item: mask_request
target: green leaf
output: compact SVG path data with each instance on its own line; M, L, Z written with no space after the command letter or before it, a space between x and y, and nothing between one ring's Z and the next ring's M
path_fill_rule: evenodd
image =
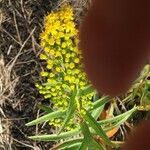
M125 118L126 117L130 117L132 114L133 113L136 111L137 111L137 107L135 107L130 110L122 114L115 117L103 120L99 121L98 122L99 125L109 124L113 124L112 123L120 121L120 120Z
M28 126L32 126L43 122L48 121L55 118L60 117L66 114L66 112L64 111L56 111L45 115L30 122L25 125Z
M79 134L80 132L80 130L75 129L77 130L67 131L69 132L64 132L58 135L59 134L55 134L43 135L30 136L29 138L33 140L44 141L55 141L60 140L74 136Z
M59 149L62 150L79 150L79 148L81 144L82 143L76 143L74 144L69 146L65 148ZM57 150L58 150L58 149L57 148Z
M103 97L98 100L94 102L93 106L94 107L88 110L90 112L92 109L92 116L93 116L95 120L97 120L104 108L105 104L109 102L109 97Z
M93 103L93 107L87 110L90 111L91 111L102 106L110 101L110 98L108 96L104 96L106 97L103 97Z
M107 127L104 127L104 131L107 132L113 129L118 127L119 129L119 126L125 122L129 117L130 116L127 116L121 119L122 120L117 121L113 124Z
M95 149L100 150L104 150L104 149L101 144L94 140L93 139L93 143L94 147L92 146L93 147L89 146L89 150L97 150Z
M98 143L94 140L90 132L88 125L87 126L86 122L82 122L81 125L81 129L83 133L84 137L83 142L79 150L86 150L86 149L91 147L91 145L94 149L97 148L100 150L103 150L103 147Z
M70 140L69 140L59 144L52 148L52 150L65 149L65 148L75 144L81 145L81 144L83 140L83 138L78 138Z
M84 139L79 149L80 150L87 150L87 144Z
M104 105L100 106L100 107L93 110L92 113L93 118L96 120L98 119L100 115L103 110L105 105Z
M145 81L145 84L143 89L142 90L142 94L140 103L142 104L140 105L145 105L150 104L150 101L147 97L148 94L150 94L148 83Z
M61 128L60 127L60 131L57 133L59 134L63 131L65 127L70 120L74 113L76 108L75 99L76 95L76 91L73 91L71 95L70 101L67 112L66 111L66 116Z
M90 114L90 113L85 110L86 112L86 114L84 116L85 119L89 124L95 131L105 142L107 145L113 146L113 145L108 137L102 128L97 122Z
M39 104L38 107L40 109L48 113L54 112L53 111L51 108L41 104Z
M90 140L91 142L91 137L92 137L88 127L86 123L84 122L83 122L80 124L82 132L84 136L83 142L82 143L79 149L80 150L86 150L88 148L89 142Z
M83 89L79 89L78 94L78 96L82 96L87 95L92 93L96 93L96 91L93 87L92 85L89 85L87 86Z

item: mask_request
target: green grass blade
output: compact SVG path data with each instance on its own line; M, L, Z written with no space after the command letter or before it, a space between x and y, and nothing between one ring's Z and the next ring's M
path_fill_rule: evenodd
M113 145L108 137L102 128L97 122L91 115L90 113L85 110L86 112L86 114L84 116L85 119L89 124L95 131L105 142L107 145L113 146Z
M61 127L59 132L57 133L59 134L63 131L65 127L70 120L74 113L76 108L75 99L76 95L76 91L74 91L71 95L70 101L68 109L66 113L66 117L62 125L62 127Z
M48 121L55 118L60 117L66 114L66 112L64 111L56 111L51 113L50 113L36 119L26 124L26 126L32 126L43 122Z
M69 140L59 144L52 148L52 150L65 149L65 148L70 146L71 145L77 144L81 144L83 140L83 138L79 138L75 139Z
M74 136L80 133L80 130L79 130L75 129L77 130L67 131L69 132L64 132L58 135L59 134L55 134L43 135L30 136L29 138L33 140L44 141L55 141L67 138Z

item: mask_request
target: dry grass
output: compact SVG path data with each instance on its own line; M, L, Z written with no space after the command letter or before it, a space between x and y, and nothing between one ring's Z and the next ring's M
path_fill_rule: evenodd
M9 101L10 104L12 102L10 97L14 96L15 92L15 88L19 78L17 77L13 71L14 61L9 63L5 65L4 58L2 54L1 53L0 60L0 117L1 115L0 122L0 148L5 150L7 148L8 150L8 147L11 148L12 139L11 138L9 135L10 135L10 128L11 122L10 121L5 118L7 118L3 110L4 105Z

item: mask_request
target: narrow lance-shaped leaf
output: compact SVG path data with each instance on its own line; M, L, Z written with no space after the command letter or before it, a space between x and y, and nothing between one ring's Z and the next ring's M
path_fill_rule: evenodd
M71 145L66 148L60 149L61 150L79 150L81 143L76 143L72 145Z
M66 114L66 112L64 111L57 111L50 113L36 119L26 124L28 126L30 126L38 124L43 122L48 121L55 118L60 117Z
M48 113L50 113L54 111L49 107L41 104L37 106L39 107L38 108Z
M88 109L88 113L89 112L93 110L100 107L101 106L109 102L110 100L110 98L106 96L107 97L103 97L93 103L93 107Z
M59 144L55 146L50 150L52 150L65 149L71 145L77 144L81 145L81 143L83 140L83 138L75 138L77 139L72 139L67 141L63 141L65 142Z
M96 93L96 91L93 87L92 85L89 85L83 89L80 89L78 92L78 96L82 96L87 95L92 93Z
M101 113L103 110L105 105L100 106L99 108L97 108L92 111L92 116L93 116L95 120L97 120L101 114Z
M82 122L81 125L81 129L83 133L84 137L83 142L79 150L84 150L88 147L89 149L91 146L92 145L94 149L97 148L100 150L103 150L103 147L98 143L94 140L90 132L88 125L87 126L86 122Z
M126 112L115 117L103 120L99 121L98 122L99 125L108 124L110 124L118 121L126 117L127 115L129 118L130 115L136 111L137 111L137 107L135 107L130 110Z
M29 138L33 140L44 141L55 141L67 138L77 135L80 133L80 130L79 130L75 129L77 130L67 131L69 132L64 132L58 135L59 134L55 134L43 135L30 136Z
M89 142L90 140L91 142L91 133L90 133L88 128L85 122L82 122L80 125L82 133L83 133L84 137L83 141L79 149L80 150L86 150L88 148Z
M84 116L85 119L89 124L95 131L105 142L106 144L113 147L115 145L113 145L108 137L102 128L97 122L91 115L88 111L85 110L86 112Z
M127 116L125 117L120 120L115 122L115 124L113 124L107 127L104 127L104 131L107 132L115 128L119 128L119 126L125 122L129 117L130 116Z
M75 101L76 94L76 90L72 92L69 105L68 110L66 112L66 117L62 125L62 127L61 127L59 132L57 133L59 134L63 131L68 122L69 122L75 111L76 106Z

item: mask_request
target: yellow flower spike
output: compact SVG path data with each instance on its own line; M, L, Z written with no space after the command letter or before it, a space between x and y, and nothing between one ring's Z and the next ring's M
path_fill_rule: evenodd
M84 66L79 62L82 58L81 52L78 47L79 40L78 37L78 31L73 21L74 17L73 10L71 6L66 5L61 8L60 7L60 11L54 12L45 17L44 24L44 29L40 36L41 41L40 44L44 50L42 53L41 58L46 61L44 62L48 65L46 67L49 72L45 73L40 73L44 75L44 81L43 85L36 85L39 91L45 98L50 99L53 104L51 109L58 110L67 110L69 102L67 98L70 96L70 92L74 90L77 86L82 89L89 84L86 77L81 69ZM91 105L91 101L93 94L89 95L85 95L84 97L81 96L80 98L84 108L89 108ZM71 130L80 126L75 122L76 118L72 117L70 121L66 126L65 130ZM50 124L55 126L59 128L61 126L64 119L63 120L63 116L60 121L57 120L61 118L50 121ZM80 108L80 106L77 107Z
M49 73L44 71L43 71L39 74L44 77L48 76Z
M75 64L71 62L69 65L69 66L72 70L75 66Z

